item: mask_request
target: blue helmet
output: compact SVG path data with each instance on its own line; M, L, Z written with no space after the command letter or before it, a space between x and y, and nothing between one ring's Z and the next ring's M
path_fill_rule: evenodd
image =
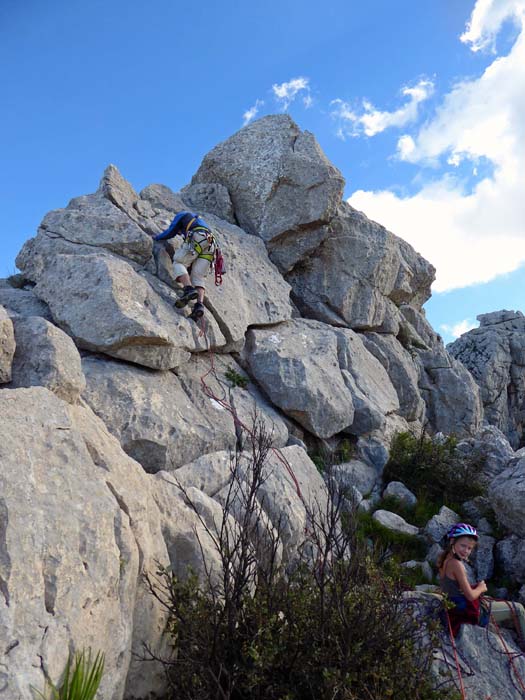
M457 523L451 527L447 533L446 538L449 540L458 538L464 536L471 537L478 541L479 537L477 531L474 527L468 524L464 523Z

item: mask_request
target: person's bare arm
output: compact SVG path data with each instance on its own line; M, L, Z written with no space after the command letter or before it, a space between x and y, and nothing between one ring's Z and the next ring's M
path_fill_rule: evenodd
M468 581L464 565L460 561L454 560L450 562L448 569L450 577L451 575L457 582L462 592L468 600L472 601L478 599L481 595L487 591L487 587L484 581L481 581L473 587Z

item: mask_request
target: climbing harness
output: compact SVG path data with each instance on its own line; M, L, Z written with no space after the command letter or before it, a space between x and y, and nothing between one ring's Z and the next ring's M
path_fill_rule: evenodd
M226 273L224 258L221 250L212 231L208 227L197 223L201 220L198 216L192 218L186 226L183 234L184 240L190 243L197 254L197 257L209 261L211 266L215 272L215 285L218 286L222 285L222 276ZM206 238L206 245L204 249L202 244L204 240L200 242L194 240L194 233L200 233ZM209 252L204 252L205 248Z

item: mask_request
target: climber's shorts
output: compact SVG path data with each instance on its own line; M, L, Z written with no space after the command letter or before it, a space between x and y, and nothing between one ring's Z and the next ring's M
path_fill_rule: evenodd
M199 258L197 252L190 246L184 244L174 253L173 264L173 273L176 278L187 273L191 274L190 275L192 286L205 288L205 278L210 274L212 267L209 260Z

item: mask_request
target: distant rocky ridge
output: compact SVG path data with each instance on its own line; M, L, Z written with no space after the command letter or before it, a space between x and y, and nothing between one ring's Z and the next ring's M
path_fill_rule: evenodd
M244 424L256 413L272 434L273 445L285 454L307 499L321 499L325 486L305 447L336 446L344 437L354 443L356 458L339 469L341 478L372 499L382 488L381 476L393 434L401 430L458 435L466 452L482 444L493 455L486 476L491 502L510 534L500 545L506 568L523 585L525 572L519 562L525 537L522 474L525 459L513 450L520 442L522 400L517 393L493 413L487 408L502 396L502 383L477 385L500 360L476 374L456 346L449 352L427 321L422 306L429 297L435 269L402 240L342 201L343 177L327 160L311 133L302 132L287 115L256 120L208 153L190 184L176 194L163 185L150 185L137 194L113 165L107 168L96 193L74 198L66 208L50 212L16 259L21 275L0 282L0 626L0 641L6 651L3 673L14 700L27 700L29 684L41 688L44 674L57 679L70 644L103 648L108 658L102 694L105 700L144 700L162 691L163 677L149 666L147 676L133 654L144 643L162 645L163 612L143 587L141 574L160 562L183 574L189 564L202 571L201 546L212 567L216 556L199 519L185 503L174 479L184 484L211 520L221 507L221 492L228 479L228 453L239 443L235 424L222 405L202 393L203 376L217 397L226 396ZM206 334L174 305L177 287L166 248L152 240L181 208L197 209L218 232L229 268L222 286L207 289ZM292 557L308 517L293 480L276 460L264 503L268 519L286 522L285 557ZM519 313L508 330L508 374L522 391ZM245 379L247 388L227 385L227 370ZM488 541L483 566L490 568L496 543ZM512 448L498 429L486 427L484 416L511 438ZM444 512L438 531L454 516ZM213 351L214 373L210 373L209 347Z

